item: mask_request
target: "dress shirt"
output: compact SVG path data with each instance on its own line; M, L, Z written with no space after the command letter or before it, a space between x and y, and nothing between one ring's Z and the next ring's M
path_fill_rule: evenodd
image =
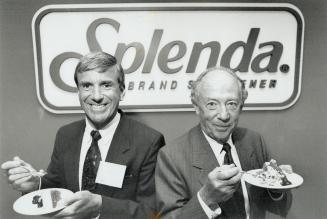
M220 166L223 165L224 159L226 152L222 150L223 146L223 145L211 138L203 132L203 133L211 148ZM211 219L216 217L221 214L221 210L222 209L218 208L214 211L211 210L200 197L199 192L197 195L200 204L203 209L208 217L209 218ZM249 219L249 215L250 209L248 195L245 183L243 179L241 179L241 183L243 194L246 216L247 219ZM238 155L235 146L232 141L231 136L230 136L227 142L231 147L231 151L232 157L236 166L240 168L242 171L242 169Z
M101 160L104 161L106 159L112 139L121 117L119 113L116 113L116 114L112 121L108 124L102 129L98 130L100 132L101 138L98 142L99 149L101 154ZM91 144L92 140L92 138L90 134L92 130L96 130L91 123L87 118L85 118L86 121L86 125L85 130L83 136L82 144L81 148L79 166L79 187L81 191L82 179L83 167L87 152Z

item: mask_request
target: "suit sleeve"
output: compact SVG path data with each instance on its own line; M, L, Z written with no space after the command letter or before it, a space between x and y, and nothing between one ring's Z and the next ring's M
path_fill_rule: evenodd
M54 147L49 165L47 169L47 174L43 177L42 178L42 189L45 188L60 188L64 186L63 180L62 173L64 173L63 166L63 162L61 159L63 152L61 151L62 145L62 141L61 143L62 138L59 130L57 133L55 141Z
M145 158L140 171L137 185L136 198L135 200L127 200L108 197L102 195L102 206L100 212L100 219L110 218L111 219L117 218L118 219L146 219L150 218L155 215L155 186L154 179L155 167L157 159L157 155L160 148L165 144L164 138L161 134L160 136L156 137L151 146Z
M158 160L156 169L155 182L156 182L157 208L159 211L161 218L168 219L208 219L200 204L198 200L196 195L192 197L189 192L186 188L185 181L181 173L177 169L173 159L167 152L168 151L161 150L158 156Z

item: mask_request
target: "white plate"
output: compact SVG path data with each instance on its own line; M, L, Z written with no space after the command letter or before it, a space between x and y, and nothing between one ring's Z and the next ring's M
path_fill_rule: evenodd
M262 169L256 169L248 171L243 175L243 179L250 184L252 184L252 185L264 188L273 189L289 189L299 187L303 182L303 177L295 173L287 174L286 173L287 179L293 184L282 186L278 181L274 184L269 184L265 182L261 179L255 176L255 175L258 171L262 171Z
M62 199L66 199L70 197L73 193L72 191L66 189L58 188L50 188L48 189L44 189L35 191L22 196L15 201L13 205L13 209L18 213L25 215L41 215L50 213L63 209L65 206ZM60 196L60 200L54 205L52 201L51 194L55 191L57 191ZM37 203L33 204L33 198L38 198L35 196L40 196L41 199L43 204L41 208Z

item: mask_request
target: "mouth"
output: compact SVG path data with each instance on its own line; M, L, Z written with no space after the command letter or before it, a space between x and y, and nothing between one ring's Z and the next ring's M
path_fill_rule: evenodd
M105 109L108 104L88 104L91 109L91 110L96 111L101 111Z
M226 131L232 126L230 125L215 125L216 129L220 131Z

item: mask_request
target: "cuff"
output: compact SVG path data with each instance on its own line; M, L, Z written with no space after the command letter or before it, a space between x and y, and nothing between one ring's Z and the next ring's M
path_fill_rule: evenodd
M220 215L222 212L220 207L217 203L216 205L216 209L214 210L210 210L213 209L206 205L206 204L202 199L199 194L199 193L198 191L197 196L198 200L202 208L209 219L213 219Z

